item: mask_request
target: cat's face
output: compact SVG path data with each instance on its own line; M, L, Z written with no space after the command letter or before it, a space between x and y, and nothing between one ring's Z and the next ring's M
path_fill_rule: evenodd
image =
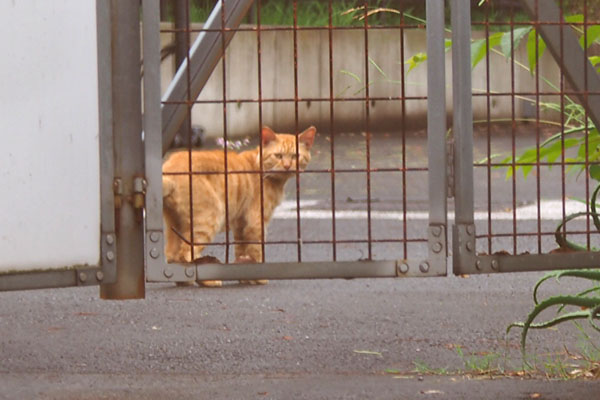
M296 151L296 136L291 134L277 133L267 127L262 128L261 136L263 145L263 169L266 171L278 171L282 172L289 171L290 174L275 173L267 176L287 178L296 171L297 165L300 170L305 169L311 158L310 151L314 141L314 137L317 129L311 126L298 136L298 151Z

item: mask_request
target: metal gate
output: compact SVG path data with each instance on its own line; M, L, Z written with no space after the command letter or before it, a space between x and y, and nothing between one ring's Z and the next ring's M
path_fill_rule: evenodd
M542 230L540 178L537 174L537 230L525 234L513 229L514 252L510 253L505 248L493 249L492 241L509 235L493 233L492 188L488 182L486 229L482 235L476 222L474 176L481 163L474 162L472 95L472 52L470 2L462 0L452 0L452 51L453 139L446 135L445 66L445 2L427 1L427 97L410 96L406 88L406 71L402 66L397 96L379 97L370 92L369 72L385 75L370 52L370 37L377 30L367 22L374 8L367 3L357 9L363 25L355 28L362 43L365 86L357 97L345 98L334 94L335 34L341 29L332 23L332 1L328 3L328 23L319 28L299 27L297 17L301 4L293 2L294 14L291 27L266 27L261 25L261 3L254 8L256 26L239 27L240 20L252 2L238 1L218 2L204 26L192 28L188 20L173 29L176 34L198 30L199 34L163 98L162 107L162 144L169 144L181 123L191 129L191 107L217 103L222 107L224 150L227 154L228 111L236 105L258 103L258 122L254 131L259 131L264 121L263 105L286 101L292 104L294 133L300 132L303 106L315 102L329 103L328 137L331 164L323 170L309 166L305 171L296 171L295 206L293 210L297 227L294 237L269 242L263 229L262 245L294 244L297 248L296 262L267 262L260 264L228 264L175 265L164 263L159 173L162 150L157 98L160 88L158 75L146 83L145 91L154 95L146 100L146 108L155 110L153 121L146 119L146 133L155 138L146 147L147 165L153 165L153 178L149 178L147 209L148 281L235 280L267 278L271 279L440 276L446 274L447 246L447 194L454 198L455 220L452 226L453 272L459 274L597 267L598 253L590 251L594 235L590 228L591 210L587 210L587 252L548 254L541 244L541 238L556 234ZM576 96L593 121L597 75L564 19L561 10L554 4L546 4L540 9L536 0L522 2L533 22L527 24L538 29L549 49L561 68L559 96ZM427 164L411 168L406 136L402 135L401 164L394 168L374 168L372 122L376 102L396 101L400 131L406 132L407 104L420 99L427 99ZM349 172L366 174L366 210L367 249L359 261L340 261L336 254L336 246L344 243L359 246L361 240L343 240L336 236L336 220L340 214L336 208L336 179ZM400 173L402 178L389 183L402 185L403 201L397 212L397 223L403 227L401 235L387 241L403 249L401 256L391 259L375 260L373 248L379 241L373 237L374 199L371 190L373 177L391 171ZM365 120L364 169L345 170L335 164L334 145L336 129L334 116L335 106L345 101L362 103ZM293 65L293 95L269 98L264 95L261 59L265 51L261 41L270 31L291 33ZM330 209L332 227L329 240L311 240L302 234L301 180L311 174L329 174L332 186ZM255 36L258 88L250 98L229 98L227 46L234 32L250 32ZM329 67L329 92L322 96L302 96L299 82L301 34L312 29L323 32ZM426 171L428 193L427 224L422 234L410 237L412 211L406 200L407 176ZM220 66L222 97L218 99L197 98L218 58ZM303 261L303 248L321 244L333 245L329 260ZM152 10L153 20L144 42L150 44L150 34L153 38L154 58L158 60L158 3L147 1L144 6ZM404 47L406 31L423 27L403 20L396 28L399 36L400 66L410 63ZM490 22L485 20L486 31L487 95L487 125L490 126L490 100L495 94L490 91ZM540 85L532 96L537 96L537 158L534 163L538 170L546 165L540 158ZM534 236L540 243L534 251L517 252L517 239ZM229 262L229 246L236 243L227 235L216 245L225 246L225 263ZM516 178L513 173L513 227L517 226ZM492 168L496 167L488 149L487 181L491 182ZM406 249L415 243L426 244L426 252L411 252ZM561 167L564 189L566 163L563 155ZM563 219L567 217L565 210L566 195L562 190ZM513 79L512 98L520 96ZM586 194L590 193L590 181L586 172ZM580 23L584 31L592 22L585 20ZM584 166L586 171L595 163L587 159ZM511 19L510 28L514 39L515 22ZM571 91L565 90L565 81L573 87ZM521 165L513 160L513 170Z
M427 154L430 164L411 168L405 163L389 168L376 168L371 155L372 147L369 115L374 102L389 100L370 96L368 84L363 95L350 98L335 98L333 90L333 32L340 30L332 25L332 1L328 3L329 23L323 28L314 30L327 33L328 45L326 49L329 72L329 93L322 97L300 97L299 64L300 33L311 30L298 28L296 20L292 27L263 27L260 22L260 1L255 9L257 26L249 28L239 26L242 18L251 5L251 1L219 1L203 27L191 27L188 18L183 27L174 27L174 33L199 31L199 35L186 56L163 97L161 113L159 70L159 2L144 1L144 55L145 127L148 186L146 190L147 276L148 281L235 280L310 278L334 278L432 276L445 275L447 254L446 213L445 76L444 61L444 8L441 2L428 2L428 51L430 59L428 94L429 101ZM296 185L292 210L297 228L288 230L296 237L274 240L266 239L266 228L262 234L261 246L289 245L297 261L271 262L267 254L264 264L222 264L182 265L165 263L162 212L161 166L166 144L170 144L178 128L182 125L192 128L190 109L196 104L201 107L214 102L221 105L223 112L223 143L228 144L227 112L236 105L257 103L258 122L249 129L258 133L266 120L262 106L286 101L295 117L291 125L296 133L300 131L301 110L312 103L329 102L330 117L327 138L332 156L324 168L308 168L295 174ZM427 174L429 195L427 200L430 211L422 233L411 237L407 233L407 209L399 219L402 232L400 237L375 238L373 201L371 188L375 175L397 173L400 186L408 174ZM333 156L335 139L334 105L343 101L360 103L366 115L366 131L364 135L364 168L337 168ZM273 33L291 33L293 68L293 96L289 98L265 98L262 73L265 36ZM234 32L248 32L255 36L258 90L249 98L228 98L226 47ZM342 214L336 207L336 179L345 174L358 177L366 182L366 188L359 189L366 197L366 239L342 239L337 218ZM304 233L301 208L300 183L311 174L328 176L330 180L329 217L330 237L312 240ZM217 100L196 100L219 58L222 70L222 98ZM374 260L374 246L389 243L403 250L403 256L392 259ZM331 245L330 260L306 261L308 247ZM368 78L369 68L369 28L366 21L356 29L364 44L364 67ZM341 253L337 246L358 246L364 245L364 253L355 260L340 261ZM409 257L407 248L414 243L427 247L420 257ZM229 246L237 243L226 234L219 245L225 247L225 258L229 259ZM401 93L391 100L399 104L398 113L404 115L405 100ZM262 182L265 178L263 170L251 172L260 174Z
M33 23L26 28L48 29L48 34L41 40L17 25L11 33L16 37L6 49L8 53L4 71L6 103L2 102L5 143L2 152L2 179L3 190L0 277L0 291L108 284L115 282L117 275L117 235L115 223L114 167L111 102L111 45L110 10L107 3L99 1L96 5L79 3L74 11L76 18L64 13L65 4L21 5L3 11L11 19L20 11ZM93 79L97 76L81 69L79 62L83 56L94 59L95 46L84 47L87 40L79 40L69 45L70 52L65 56L57 43L69 29L76 30L88 39L97 35L98 83ZM90 110L99 117L98 121L72 115L72 107L85 107L96 101L88 98L98 84L98 110ZM41 63L49 61L49 54L55 58L65 57L62 70L59 62L40 73ZM71 93L65 86L68 80L88 78L80 88ZM53 13L58 18L51 19L42 13ZM55 123L57 117L68 122ZM39 51L40 46L47 46L46 51ZM12 30L5 19L5 28ZM63 66L70 62L69 71ZM74 19L61 21L65 17Z
M97 1L101 190L101 258L98 266L70 268L65 271L1 274L1 290L101 283L101 295L106 298L144 297L144 282L181 282L215 280L445 276L450 252L453 274L485 273L598 267L599 257L593 246L598 237L591 227L596 221L592 172L597 168L596 153L597 119L600 86L587 43L597 40L597 21L590 21L585 0L581 17L566 16L562 2L520 1L531 22L491 20L492 1L482 5L483 21L472 23L469 0L451 0L451 34L446 30L445 1L426 0L426 21L401 13L378 20L380 12L392 12L379 2L365 2L343 12L334 11L336 1L321 1L321 24L305 26L299 18L308 2L290 2L291 19L282 25L264 23L266 2L243 0L218 0L203 24L192 23L190 1L173 0L174 24L161 23L161 12L168 12L159 0L142 0L142 36L139 32L139 7L133 2ZM165 257L165 229L163 225L163 158L174 142L191 152L207 120L204 147L222 148L225 157L243 142L238 135L246 135L251 148L263 125L296 134L315 123L319 134L307 169L296 169L286 189L289 200L278 208L270 225L263 223L260 242L264 263L237 263L230 255L230 246L247 243L225 234L206 244L195 241L193 232L174 232L190 247L191 259L199 259L192 249L198 244L224 264L208 257L193 263L168 263ZM493 116L501 106L508 107L510 126L502 127L508 159L500 161L495 157L498 124ZM580 106L583 122L579 129L582 160L570 160L573 149L570 109ZM521 63L518 44L528 34L532 88L525 90L528 81L514 71ZM554 236L565 242L568 234L585 241L575 253L568 245L555 250ZM571 192L580 199L575 230L560 221L571 221ZM545 47L559 66L555 81L540 76L551 62ZM554 103L561 117L550 124L559 127L550 133L545 115ZM497 75L494 48L504 56L509 72ZM215 172L192 170L191 160L186 169L174 173L192 178ZM570 166L584 171L574 184L567 181ZM561 151L558 159L547 157L548 139ZM452 93L452 128L447 130L448 94ZM410 42L420 35L426 37L426 47L411 48ZM518 157L525 142L534 147L528 158ZM259 176L262 189L266 172L262 169L246 172ZM474 67L485 79L472 85ZM177 63L171 81L168 65L174 57ZM451 56L453 79L445 80ZM222 174L226 182L232 174L225 164ZM509 81L509 89L494 89L503 81ZM239 92L245 80L250 82L248 92ZM506 28L503 35L496 33L498 24ZM138 56L143 55L141 82ZM352 20L341 27L338 17ZM341 36L350 36L350 43L342 44ZM523 139L523 129L535 133ZM275 50L283 40L288 44L281 50ZM358 47L358 56L346 57ZM527 180L517 174L527 170ZM427 70L418 68L427 59ZM167 54L173 46L176 56ZM516 125L526 119L530 125Z

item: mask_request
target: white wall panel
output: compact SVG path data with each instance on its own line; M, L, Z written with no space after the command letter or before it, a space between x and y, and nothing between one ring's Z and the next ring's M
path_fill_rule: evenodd
M97 74L95 2L90 0L0 0L0 207L0 271L58 268L80 264L97 265L99 257L99 228L100 224Z

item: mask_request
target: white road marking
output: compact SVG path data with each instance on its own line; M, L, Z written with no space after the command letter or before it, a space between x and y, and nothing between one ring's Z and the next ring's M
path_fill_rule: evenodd
M306 207L313 207L320 202L317 200L301 200L300 205L300 219L323 219L332 220L333 214L331 210L323 209L303 209ZM540 206L540 218L543 220L563 220L562 200L542 200ZM296 201L287 200L283 202L276 209L273 216L274 219L297 219ZM335 210L335 220L347 219L345 220L352 220L367 219L368 215L367 210ZM524 206L517 207L516 212L516 216L517 220L537 220L538 217L536 204ZM401 211L377 211L373 210L371 213L371 220L403 220L404 216ZM586 212L586 207L584 203L568 199L565 203L565 214L568 215L579 212ZM505 210L503 211L492 211L491 216L492 220L513 220L513 214L512 210ZM428 211L408 211L406 215L407 220L427 220L429 216ZM488 220L488 211L476 211L474 216L475 220ZM454 219L454 212L450 211L448 214L448 219Z

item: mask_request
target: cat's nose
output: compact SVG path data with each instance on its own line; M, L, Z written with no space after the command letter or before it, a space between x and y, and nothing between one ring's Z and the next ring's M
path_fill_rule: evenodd
M287 163L285 162L284 161L283 166L286 170L289 170L291 166L291 163Z

